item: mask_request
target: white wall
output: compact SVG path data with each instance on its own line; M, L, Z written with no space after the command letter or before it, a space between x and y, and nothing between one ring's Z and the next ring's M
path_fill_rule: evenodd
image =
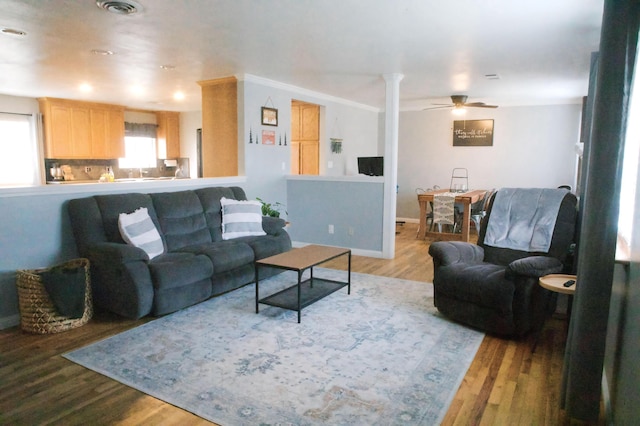
M575 145L579 138L581 105L555 105L553 106L503 107L495 109L468 109L465 119L494 119L494 138L492 147L453 147L452 142L453 121L463 119L451 114L450 110L413 111L400 113L398 169L398 195L397 218L419 219L419 212L415 189L432 187L437 184L442 188L449 188L453 168L468 168L470 189L486 189L506 187L556 187L562 184L574 184L576 158Z

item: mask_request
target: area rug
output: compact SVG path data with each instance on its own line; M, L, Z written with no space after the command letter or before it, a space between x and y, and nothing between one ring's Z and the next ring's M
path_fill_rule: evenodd
M255 285L249 285L64 355L68 359L141 391L221 425L319 425L436 425L441 421L483 338L483 334L453 323L440 316L433 306L432 284L353 273L351 294L344 288L304 309L300 325L295 312L264 305L255 314ZM286 272L260 283L261 296L294 284L297 274ZM314 276L339 280L346 280L346 272L316 267Z

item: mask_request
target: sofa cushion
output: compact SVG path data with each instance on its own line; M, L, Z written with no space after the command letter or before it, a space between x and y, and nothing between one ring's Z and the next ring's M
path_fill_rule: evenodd
M167 253L153 259L148 265L151 273L154 289L176 288L209 279L213 273L213 266L208 257L189 253Z
M227 240L247 236L257 236L266 235L262 227L261 203L257 201L237 200L231 200L224 197L220 201L222 208L222 236L223 240Z
M253 263L255 259L254 252L249 244L235 240L195 245L187 247L181 249L180 251L197 254L204 254L209 258L213 265L214 273L217 275L223 272L229 271L241 266Z
M158 218L158 221L166 242L168 251L172 252L189 245L211 242L211 237L207 226L203 208L197 195L192 191L180 191L176 192L159 193L151 194L151 198Z
M463 264L459 263L438 268L438 275L434 279L439 293L447 295L458 300L495 310L504 314L511 312L515 289L514 282L505 278L505 268L499 265L487 263L473 264Z
M291 250L291 241L287 233L283 231L283 232L277 235L269 235L257 237L244 237L239 240L249 245L252 249L255 255L255 259L258 260Z
M154 224L148 214L147 208L142 207L131 213L121 213L119 216L118 224L122 238L130 245L140 248L146 252L150 260L164 252L164 247L160 236Z

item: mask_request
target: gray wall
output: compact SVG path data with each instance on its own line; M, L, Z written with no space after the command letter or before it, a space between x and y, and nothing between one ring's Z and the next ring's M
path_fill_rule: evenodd
M291 179L287 180L287 194L289 218L291 225L288 230L294 243L312 243L353 248L356 254L380 257L382 252L383 200L384 183L381 178L370 178L362 177L360 181L335 179L301 180ZM334 226L334 234L328 233L329 224Z

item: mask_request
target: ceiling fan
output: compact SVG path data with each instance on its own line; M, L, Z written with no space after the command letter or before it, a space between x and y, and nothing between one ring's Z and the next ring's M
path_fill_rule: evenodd
M468 103L466 102L468 97L465 95L451 95L452 104L432 104L437 106L423 109L426 110L448 108L452 108L460 110L468 107L479 108L497 108L497 105L488 105L482 102L476 102Z

